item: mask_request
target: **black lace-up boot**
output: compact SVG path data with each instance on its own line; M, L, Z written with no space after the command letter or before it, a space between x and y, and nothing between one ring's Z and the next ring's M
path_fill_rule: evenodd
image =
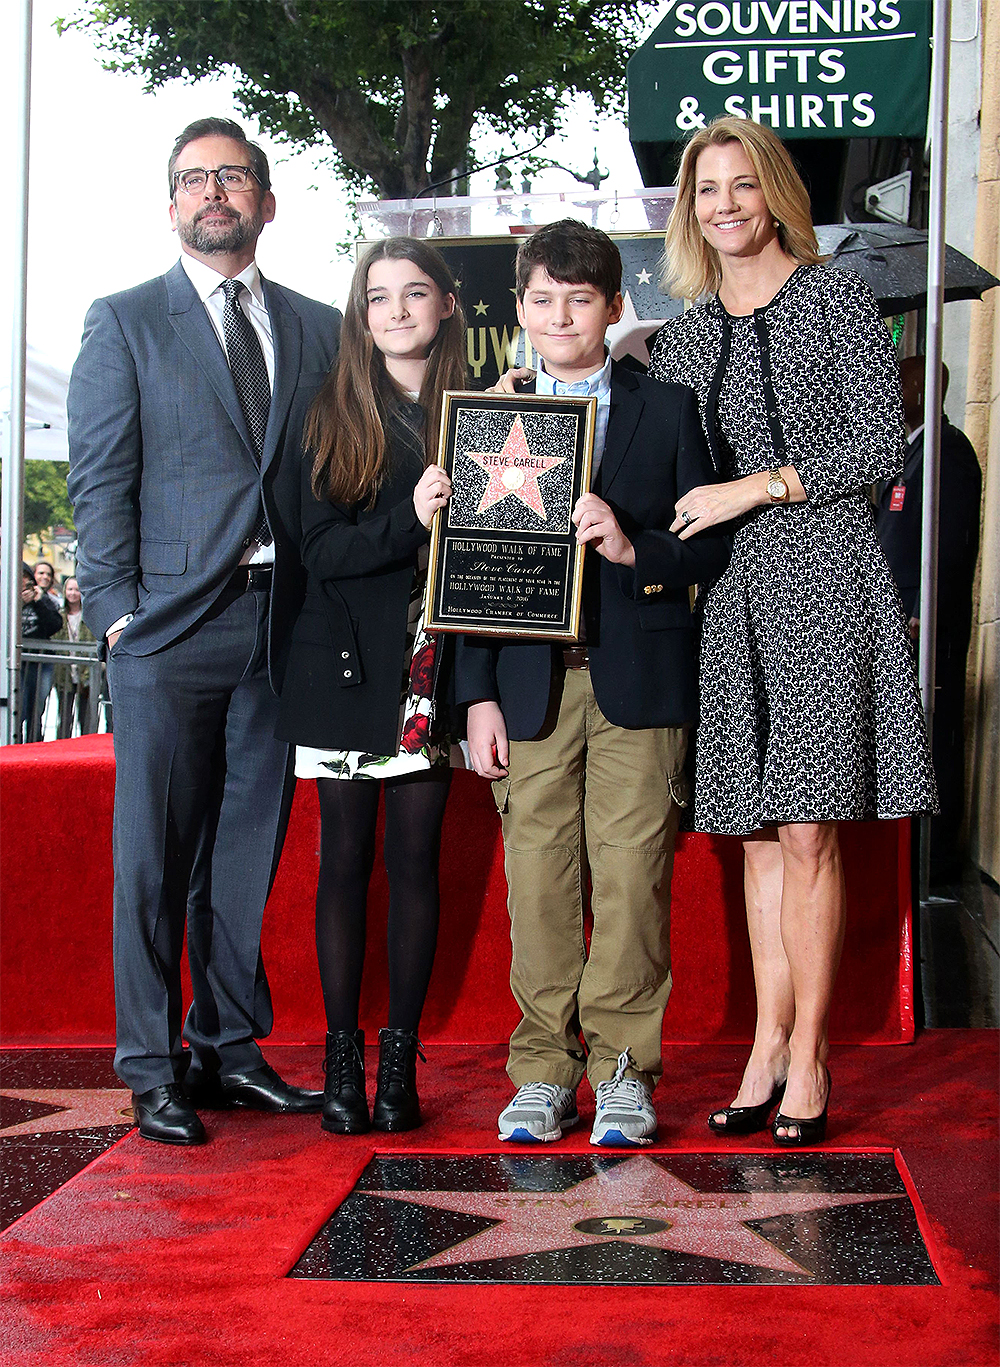
M421 1117L416 1086L416 1056L427 1062L416 1033L403 1030L384 1028L379 1031L379 1057L376 1095L372 1115L373 1128L384 1131L404 1131L420 1126Z
M324 1130L341 1134L360 1134L368 1132L371 1125L366 1095L364 1056L364 1033L360 1030L354 1033L341 1031L326 1035L325 1080L321 1125Z

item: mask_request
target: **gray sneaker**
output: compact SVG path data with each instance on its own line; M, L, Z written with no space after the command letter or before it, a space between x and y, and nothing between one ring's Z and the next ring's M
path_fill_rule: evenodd
M625 1069L631 1064L628 1050L619 1055L616 1071L613 1079L598 1084L596 1095L597 1105L590 1143L594 1145L617 1147L645 1146L652 1143L657 1131L657 1122L648 1087L641 1080L624 1076Z
M549 1142L559 1140L565 1131L579 1122L575 1093L569 1089L555 1084L541 1083L523 1084L498 1119L499 1139L503 1141L526 1142Z

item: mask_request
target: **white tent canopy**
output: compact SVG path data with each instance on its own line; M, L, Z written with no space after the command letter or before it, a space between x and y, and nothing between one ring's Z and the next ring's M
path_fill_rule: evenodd
M25 443L25 460L40 459L63 461L68 460L66 402L69 374L50 361L28 341L26 348ZM3 388L0 404L5 425L10 419L10 385Z

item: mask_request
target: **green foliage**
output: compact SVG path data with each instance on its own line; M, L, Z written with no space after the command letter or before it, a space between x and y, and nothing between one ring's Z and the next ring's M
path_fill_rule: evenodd
M85 9L61 25L85 28L108 55L106 67L141 74L149 91L175 79L191 82L224 71L236 78L238 106L272 137L298 146L331 146L330 162L356 192L375 190L384 197L408 197L464 166L472 140L487 129L536 141L547 127L560 128L567 95L586 93L601 114L624 109L626 62L655 6L652 0L85 0Z
M45 460L27 460L25 465L24 512L24 536L34 535L55 526L74 527L72 507L67 494L66 482L69 468L68 463Z

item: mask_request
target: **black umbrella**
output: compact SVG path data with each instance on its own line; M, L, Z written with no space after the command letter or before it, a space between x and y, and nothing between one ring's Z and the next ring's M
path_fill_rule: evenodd
M816 233L821 253L829 256L828 266L855 271L865 279L876 296L884 317L926 307L927 257L927 232L906 226L883 223L848 223L816 226ZM945 246L945 302L980 298L984 291L1000 284L998 279L958 250Z

